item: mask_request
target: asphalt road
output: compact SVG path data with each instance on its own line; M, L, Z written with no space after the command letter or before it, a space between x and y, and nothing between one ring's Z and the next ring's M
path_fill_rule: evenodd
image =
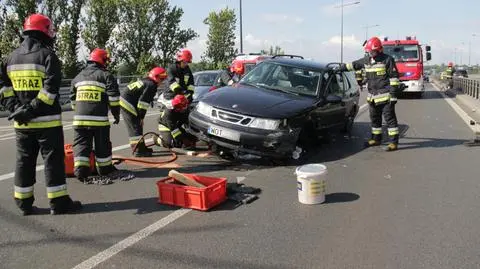
M363 149L362 144L370 129L367 111L358 116L351 140L340 136L318 150L318 154L309 161L324 163L328 166L327 203L320 205L303 205L298 202L294 166L275 167L255 164L243 165L221 161L215 158L200 158L181 156L177 162L179 171L226 177L231 181L242 180L247 185L262 188L260 198L251 204L233 208L227 203L209 212L185 210L156 204L157 196L155 181L167 175L168 169L136 170L138 177L134 180L105 186L85 185L69 179L69 191L75 199L79 199L86 203L84 213L62 216L38 215L25 217L19 216L11 197L13 179L0 176L0 268L94 268L156 268L277 268L480 268L480 259L478 255L480 215L478 208L480 188L478 181L478 148L466 148L461 143L471 138L471 130L432 87L428 86L424 99L401 99L396 107L402 135L400 150L392 153L383 152L380 148ZM0 141L2 167L0 171L4 174L12 172L14 162L13 139ZM36 204L44 209L47 205L41 170L36 187ZM122 124L112 127L114 147L124 144L127 140L125 128ZM153 115L147 122L147 128L154 128L155 123ZM66 130L66 140L71 139L71 130Z

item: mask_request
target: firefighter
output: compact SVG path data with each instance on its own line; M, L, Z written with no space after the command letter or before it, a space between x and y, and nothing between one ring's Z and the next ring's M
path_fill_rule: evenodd
M162 104L162 111L158 121L159 123L159 136L157 143L161 146L167 148L182 148L180 147L188 148L194 146L196 139L191 135L186 132L182 126L184 123L185 113L187 113L189 103L187 98L183 95L178 94L174 97L168 105Z
M90 170L89 157L92 151L92 142L95 141L95 148L96 166L98 174L102 176L117 170L112 163L112 147L110 141L110 122L108 116L109 108L114 118L114 124L118 124L120 119L120 107L119 103L120 95L117 82L113 75L107 69L110 59L109 53L105 49L96 48L91 52L87 65L71 82L71 99L74 110L73 129L74 127L74 159L75 175L80 181L84 182L90 174Z
M356 70L355 73L355 78L357 82L358 85L363 89L364 80L363 69L361 70Z
M369 55L358 60L348 64L341 64L340 70L347 71L360 70L365 67L366 77L366 81L368 84L368 92L367 101L369 105L372 132L371 137L365 144L367 147L380 145L382 140L382 113L388 126L389 143L384 149L387 151L394 151L398 149L399 135L399 131L397 119L395 111L395 105L397 101L396 93L400 84L398 76L398 72L393 58L383 52L383 47L379 38L373 37L366 43L365 50Z
M129 134L129 142L133 151L136 146L135 157L148 157L152 155L152 150L146 147L144 141L139 142L143 134L143 121L149 106L155 96L158 87L167 77L167 73L165 69L161 67L155 67L149 72L147 77L129 84L126 89L122 90L120 100L121 111Z
M446 70L445 73L444 77L446 80L448 88L451 89L453 88L453 75L455 71L455 69L452 62L449 62Z
M78 201L73 201L68 194L65 176L64 151L64 137L61 116L62 111L59 102L59 90L62 78L61 64L54 50L55 31L51 19L41 14L33 14L26 18L23 27L24 39L20 46L9 55L1 66L0 73L1 102L10 112L9 120L14 119L14 125L16 136L16 168L14 182L14 200L25 216L35 213L34 200L34 185L36 181L36 165L38 153L41 152L44 162L45 178L51 215L70 213L82 209L82 204Z
M223 70L219 77L215 82L213 86L214 86L214 89L219 88L236 83L239 81L244 70L243 65L241 62L234 62L234 63Z
M185 96L190 104L193 98L194 86L194 80L193 75L189 67L189 63L191 63L192 59L192 53L187 49L181 49L176 55L176 62L168 67L168 79L169 89L162 94L165 100L172 100L176 95L181 94Z

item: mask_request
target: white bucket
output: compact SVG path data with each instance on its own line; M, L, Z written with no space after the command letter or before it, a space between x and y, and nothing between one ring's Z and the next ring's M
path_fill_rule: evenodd
M326 183L327 167L322 164L308 164L296 168L295 174L297 175L297 181L298 199L300 203L307 204L322 204L325 200Z

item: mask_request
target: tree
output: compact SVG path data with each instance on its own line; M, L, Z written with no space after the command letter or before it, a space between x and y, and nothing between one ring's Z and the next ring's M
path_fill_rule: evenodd
M207 18L205 18L204 23L209 26L209 30L207 44L207 50L205 55L215 66L219 67L227 65L231 62L237 52L235 48L235 40L236 16L233 9L226 8L216 12L211 12Z
M269 51L263 49L259 52L262 54L271 55L271 56L285 54L283 49L281 47L277 46L273 47L274 46L270 46Z
M86 0L77 0L69 2L71 3L67 8L67 16L65 19L64 23L60 26L58 34L59 35L58 54L63 63L62 68L64 78L73 78L78 72L80 68L80 64L77 59L78 46L78 42L80 30L79 24L82 7L85 1Z
M188 42L198 37L198 34L193 30L189 28L187 29L180 29L180 22L183 15L183 9L175 7L171 8L168 6L164 22L164 26L159 36L158 41L156 45L157 49L161 51L162 58L162 62L164 66L173 61L175 54L180 48L185 47Z
M101 48L105 48L113 30L119 21L117 14L118 0L87 0L85 10L85 15L82 20L85 25L85 28L82 32L82 36L89 51L90 51L97 47Z
M146 71L146 68L159 60L158 56L162 54L164 63L171 56L184 44L197 35L191 29L185 30L180 29L179 24L183 11L177 7L171 8L167 0L119 0L119 23L117 27L113 32L113 36L109 43L112 48L113 54L118 58L120 62L134 68L140 73Z

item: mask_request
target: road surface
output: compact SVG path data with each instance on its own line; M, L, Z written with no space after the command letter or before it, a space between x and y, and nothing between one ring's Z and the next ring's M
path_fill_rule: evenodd
M73 179L68 179L70 195L86 204L82 214L59 216L49 216L41 166L37 175L36 194L36 205L44 209L43 214L25 217L20 216L12 200L12 173L14 166L14 142L7 122L0 119L2 127L0 179L0 254L1 268L224 268L256 268L260 269L307 268L446 268L479 268L480 220L480 186L478 175L479 148L468 148L461 144L472 137L471 130L436 90L429 84L423 99L401 99L396 107L401 129L400 151L391 153L384 152L379 148L362 149L363 138L369 135L370 128L367 111L363 109L356 121L352 138L348 139L339 136L330 144L324 145L309 162L325 163L328 167L327 202L321 205L303 205L298 202L294 166L276 167L256 164L244 165L220 161L216 158L201 158L181 156L177 162L179 171L226 177L231 181L242 180L247 185L262 188L260 198L252 203L235 208L227 203L209 212L192 211L156 204L158 193L154 182L167 175L169 169L137 170L137 179L104 186L84 185ZM124 123L112 127L112 144L117 147L116 154L128 155L128 149L119 148L128 141ZM155 129L156 115L151 115L146 122L146 129ZM72 130L67 127L65 132L66 142L72 142ZM71 120L71 114L65 113L66 126Z

